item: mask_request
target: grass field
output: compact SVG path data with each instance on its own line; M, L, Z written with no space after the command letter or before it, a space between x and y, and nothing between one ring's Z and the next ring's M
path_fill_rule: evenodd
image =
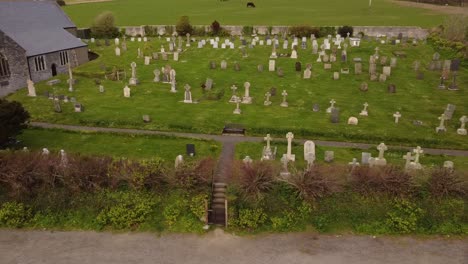
M226 1L212 0L179 0L165 1L143 0L113 0L115 1L80 4L65 6L64 10L79 27L89 27L95 16L104 11L112 11L116 17L118 25L154 25L175 24L180 16L188 15L192 24L206 25L216 20L222 25L288 25L305 24L317 26L329 25L334 26L344 25L365 26L417 26L430 27L440 25L446 15L433 11L410 7L406 7L384 0L374 0L370 9L368 0L292 0L288 1L280 0L254 0L256 8L246 8L246 3L251 0L230 0Z
M107 133L73 132L51 129L46 130L40 129L27 129L17 138L22 141L22 145L34 150L40 150L47 147L51 152L58 152L61 148L70 153L78 153L88 155L99 155L110 156L119 158L146 159L158 157L172 163L177 155L182 155L187 159L186 150L186 144L195 144L196 158L211 156L217 157L222 146L218 142L201 140L160 136L134 135L111 134Z
M90 44L90 48L101 54L100 58L73 70L87 75L100 74L103 66L111 70L113 66L125 69L130 76L130 61L137 61L137 76L142 84L132 88L132 98L123 98L124 81L116 82L104 80L105 93L100 93L92 78L75 75L79 82L72 93L68 92L67 75L58 76L62 83L51 87L42 82L35 85L40 96L46 91L75 97L85 108L84 113L74 113L72 103L63 103L63 113L54 113L52 101L42 96L34 98L27 97L25 88L12 95L8 99L21 101L31 114L34 121L112 127L120 127L219 134L225 123L239 123L245 125L249 134L263 135L267 133L281 137L291 130L298 138L327 139L373 143L401 144L413 146L468 149L468 138L456 134L460 116L468 113L467 95L468 79L468 68L462 67L458 77L460 91L437 90L440 72L424 71L425 80L417 80L411 65L416 58L422 62L422 69L428 65L434 51L429 45L381 45L374 41L362 43L361 48L348 48L348 63L334 63L331 70L324 70L322 63L316 62L317 55L312 55L310 50L299 49L299 60L303 66L311 62L313 75L310 80L302 80L302 73L294 70L295 59L277 58L277 67L282 67L286 75L279 78L275 72L268 72L268 57L271 52L271 46L258 46L254 49L247 49L248 57L243 59L238 49L214 49L207 47L198 50L194 45L179 56L179 62L156 60L147 66L143 65L143 59L136 59L138 45L143 48L143 43L128 41L129 50L120 57L115 57L113 44L109 47ZM407 51L408 58L400 58L386 83L370 82L368 75L368 59L376 46L380 47L380 55L391 57L394 50ZM250 95L254 97L252 105L241 105L242 115L233 115L235 105L228 102L232 94L230 87L236 83L239 95L244 93L243 84L247 81L251 82ZM169 63L177 71L177 93L170 93L170 84L153 83L153 71ZM435 134L435 128L439 123L438 118L449 102L457 106L453 119L447 125L448 131L444 134ZM334 98L341 114L339 124L331 124L329 115L324 112ZM221 100L210 100L200 87L208 77L214 80L213 94L221 94ZM191 84L193 100L199 100L199 104L185 104L180 102L184 97L182 90L186 83ZM273 104L267 107L263 106L264 94L272 87L276 87L278 95L272 97ZM363 75L354 75L353 57L361 57L363 61ZM332 80L333 72L346 67L350 68L350 75L342 74L339 81ZM289 108L280 107L282 90L287 90ZM364 102L369 102L369 117L358 116ZM350 116L357 116L359 120L359 126L350 126L345 123ZM165 41L154 39L151 43L153 50L158 50ZM392 114L398 110L403 114L399 124L395 124ZM369 92L360 92L359 88L363 80L369 84ZM398 91L394 94L389 94L386 87L390 84L395 84ZM224 58L228 63L228 70L221 70L218 65ZM151 115L152 123L143 123L141 117L146 114ZM210 70L208 66L211 60L217 61L218 69ZM320 104L320 112L312 112L313 103ZM233 71L233 62L239 62L241 71ZM265 65L265 71L257 72L257 64ZM413 120L422 120L423 126L414 126ZM444 60L450 56L442 54ZM383 67L377 66L380 73Z

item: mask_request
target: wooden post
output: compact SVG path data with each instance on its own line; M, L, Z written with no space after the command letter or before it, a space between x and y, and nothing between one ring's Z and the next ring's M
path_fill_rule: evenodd
M208 201L209 200L205 199L205 225L209 224L208 223L208 216L209 218L208 213Z
M225 200L225 227L229 226L228 225L228 202L226 198Z

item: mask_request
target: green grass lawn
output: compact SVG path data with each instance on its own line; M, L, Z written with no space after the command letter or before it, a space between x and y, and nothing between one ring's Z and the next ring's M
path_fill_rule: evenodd
M58 152L61 148L70 153L79 153L89 155L99 155L110 156L120 158L148 159L158 157L165 159L167 161L172 162L177 155L182 155L187 159L186 150L186 144L194 144L196 152L195 158L200 158L210 156L217 157L221 148L219 142L181 138L161 136L135 135L112 134L108 133L82 132L74 132L51 129L27 129L17 138L22 141L22 145L34 150L39 150L46 148L53 152Z
M316 146L316 159L315 164L328 164L324 161L325 151L334 151L334 162L331 164L348 164L355 157L360 164L361 162L361 152L368 152L372 154L372 157L378 157L379 151L375 148L377 147L366 150L351 148L328 147L320 146ZM425 154L420 157L420 163L426 168L443 166L444 161L453 161L455 169L462 170L468 169L468 157L460 157L437 155L431 155ZM255 160L261 160L263 147L267 144L258 143L244 142L236 145L236 151L235 158L240 160L248 156ZM407 151L401 150L388 150L384 154L388 164L403 166L405 165L405 161L402 157L406 154ZM304 148L302 144L293 144L292 149L292 154L295 154L296 161L293 163L299 168L303 168L307 165L304 159ZM272 147L277 147L276 161L279 162L282 155L286 153L287 147L287 142L272 142Z
M374 0L370 9L368 0L292 0L288 1L280 0L254 0L256 8L246 8L246 3L251 0L230 0L226 1L212 0L179 0L165 1L143 0L115 0L108 2L89 3L65 6L64 10L79 27L89 27L95 16L104 11L111 11L116 15L118 25L154 25L175 24L180 16L189 15L192 24L206 25L216 20L223 25L284 25L307 24L317 26L328 25L332 26L345 25L363 26L368 25L379 26L416 26L431 27L441 24L445 16L439 13L421 9L401 6L385 0Z
M348 63L335 62L331 70L324 70L322 63L316 62L317 56L312 54L310 48L306 50L299 49L298 54L304 68L307 63L312 63L312 79L302 80L302 72L295 72L295 59L277 58L277 66L284 70L285 76L281 78L274 72L268 72L268 59L272 46L258 46L253 49L247 49L248 57L243 59L236 40L236 49L213 49L209 46L198 50L195 43L181 55L178 62L157 60L147 66L143 65L143 58L137 59L137 47L143 48L143 43L128 41L129 50L120 57L115 57L113 44L109 47L98 47L92 43L89 48L101 54L100 58L76 68L75 72L99 76L104 66L111 70L113 66L125 69L129 78L131 61L137 61L137 75L141 84L131 88L132 98L124 98L123 91L126 81L115 82L104 79L105 93L100 93L92 78L75 75L78 80L74 92L68 92L67 75L57 76L62 82L55 86L47 86L44 81L36 84L38 98L27 97L26 89L19 90L8 99L21 101L32 116L32 120L55 123L177 131L220 134L225 123L239 123L245 125L248 134L262 135L269 133L281 138L290 130L299 138L327 139L373 143L401 144L413 146L468 149L468 138L456 134L460 116L468 114L468 69L462 66L457 78L461 91L438 90L440 73L424 70L432 59L434 51L430 45L381 45L374 41L363 42L360 48L348 48ZM405 51L409 57L398 59L397 66L385 83L368 81L368 60L376 46L380 46L380 56L392 57L392 51L399 50ZM233 115L235 105L228 102L231 95L230 87L236 83L240 94L244 93L243 83L247 81L251 82L250 95L254 97L252 105L241 105L242 115ZM63 113L55 113L52 101L41 95L46 91L56 94L73 96L86 107L83 113L74 113L72 103L62 103ZM153 83L153 71L169 64L177 71L177 93L171 93L169 84ZM448 103L455 104L457 108L452 120L447 125L447 133L436 135L435 130L439 123L438 119ZM214 80L214 93L222 94L221 100L210 100L200 87L208 77ZM334 98L341 114L339 124L331 124L329 115L324 112ZM184 104L183 86L187 83L191 85L194 100L199 100L199 104ZM425 76L424 80L417 80L412 65L414 60L420 60ZM273 105L263 106L264 93L276 86L278 95L272 97ZM357 56L363 59L363 75L354 75L354 64L351 60ZM333 72L350 67L350 75L341 74L340 80L332 80ZM162 43L168 51L166 40L151 40L152 51L159 50ZM287 90L289 108L280 107L282 90ZM359 126L350 126L345 123L351 115L359 118ZM358 116L365 102L369 103L369 117ZM397 111L403 114L399 124L395 124L392 114ZM358 89L363 81L369 84L369 92L362 92ZM387 92L388 84L395 84L397 91L394 95ZM218 65L224 58L228 63L228 69L222 71ZM216 61L218 68L210 71L208 64L212 60ZM143 123L142 118L146 114L151 115L152 123ZM320 112L312 112L313 103L320 104ZM234 71L233 62L238 62L242 70ZM264 64L265 71L257 72L257 64ZM423 126L414 126L413 120L422 120ZM442 53L442 59L452 59L450 55ZM382 72L382 66L378 66L378 71ZM280 48L278 53L286 52Z

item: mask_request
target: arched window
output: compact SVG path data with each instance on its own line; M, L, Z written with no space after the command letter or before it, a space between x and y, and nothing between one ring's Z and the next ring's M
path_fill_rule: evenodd
M1 53L0 54L0 79L6 78L10 77L10 72L9 68L8 61L5 56Z

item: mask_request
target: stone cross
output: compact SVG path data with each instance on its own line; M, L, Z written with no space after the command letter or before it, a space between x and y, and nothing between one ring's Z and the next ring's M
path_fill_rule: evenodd
M352 162L349 162L348 165L351 165L353 169L357 166L359 166L359 161L358 163L356 158L353 158Z
M288 170L288 161L289 161L287 157L285 156L284 155L281 159L281 162L283 166L282 171L280 174L281 176L286 177L290 175L289 171Z
M266 140L267 144L266 149L267 151L271 150L270 143L270 142L272 139L270 136L270 134L267 134L265 138L264 136L264 140Z
M251 156L245 156L244 160L243 158L243 163L248 166L249 165L254 161L249 157Z
M460 129L465 129L465 125L468 121L468 117L467 116L463 116L458 120L461 122L461 125Z
M189 47L190 45L190 33L188 33L186 34L187 40L186 47Z
M192 103L192 97L190 89L191 89L190 85L186 84L184 87L185 91L184 96L184 103Z
M236 109L232 112L235 114L241 114L241 111L240 106L241 100L239 96L237 96L235 97Z
M69 91L72 92L73 90L73 79L71 67L70 63L68 63L69 81L68 79L69 85Z
M270 99L271 95L271 94L270 92L266 92L265 94L266 100L264 101L264 105L270 105L271 103Z
M287 90L283 90L282 94L281 94L283 97L283 103L286 103L286 98L288 94L286 91Z
M395 123L398 123L399 121L399 117L400 119L401 115L398 111L394 113L393 116L395 119Z
M330 104L330 108L334 108L334 106L336 102L333 98L330 102L331 106Z
M364 108L362 111L367 111L368 103L366 102L363 104ZM349 33L349 32L348 31L348 33Z
M236 93L237 87L236 85L232 85L230 89L232 90L233 97Z
M379 150L379 154L378 158L381 159L385 158L384 157L384 152L388 149L386 145L384 143L380 143L377 148Z
M445 123L446 117L444 113L442 114L441 115L438 119L440 120L440 122L439 127L436 128L436 132L444 131L446 130L445 125Z
M288 142L287 149L287 153L286 155L288 160L290 160L294 161L295 159L294 155L292 155L292 139L294 138L294 134L292 132L288 132L286 135L287 141Z
M406 160L405 167L407 169L408 169L410 165L412 160L413 160L413 157L411 152L407 152L407 154L403 156L403 160L404 159Z
M251 103L251 99L252 100L250 96L249 90L250 86L250 83L249 82L245 82L244 85L245 91L242 103L247 103L247 104Z
M67 166L68 160L67 156L64 150L62 149L61 148L60 153L61 162L60 165L63 166Z
M136 74L136 63L134 62L133 61L130 65L132 70L131 74L132 74L131 78L135 78Z
M418 147L415 149L413 149L413 153L415 153L415 156L414 161L417 165L419 162L419 158L420 154L423 154L423 151L420 146L416 146Z

